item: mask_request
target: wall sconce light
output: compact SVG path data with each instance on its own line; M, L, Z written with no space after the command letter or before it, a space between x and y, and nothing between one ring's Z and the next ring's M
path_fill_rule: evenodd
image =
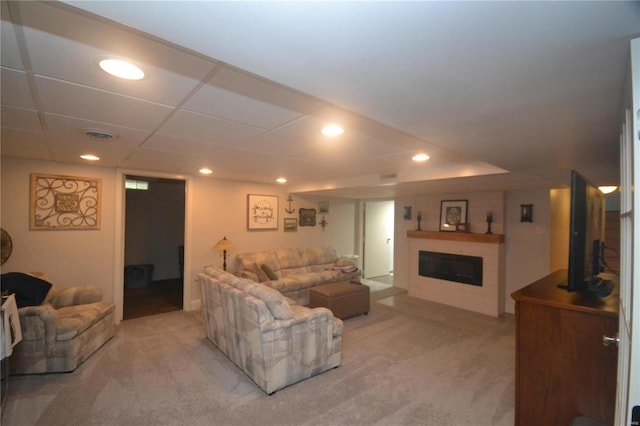
M217 251L222 253L223 259L223 270L226 271L226 265L227 267L226 260L227 252L235 249L234 245L228 240L227 241L226 236L223 239L218 241L212 248L212 250Z
M404 220L411 220L412 218L412 207L410 206L405 206L404 209Z
M533 222L533 204L521 204L520 209L520 214L521 216L520 221L523 222Z

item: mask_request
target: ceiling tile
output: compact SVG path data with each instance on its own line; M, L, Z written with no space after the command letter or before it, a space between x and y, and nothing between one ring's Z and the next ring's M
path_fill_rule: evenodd
M73 141L74 143L85 144L88 146L99 144L105 145L105 147L117 145L135 149L142 143L149 134L149 132L105 123L97 122L52 114L46 114L45 116L50 135L53 142ZM100 131L112 134L114 137L106 141L100 141L85 134L89 130Z
M233 146L263 132L264 130L234 122L220 119L187 111L181 110L173 116L159 129L158 133L164 135L204 143Z
M300 114L248 97L224 90L210 84L201 87L182 107L187 110L219 118L240 122L249 125L269 129L273 128L288 122L300 116Z
M220 157L230 150L229 147L207 143L192 141L161 134L155 134L145 141L143 148L146 150L153 150L169 152L182 153L199 157L206 161L209 158L215 158L218 162Z
M177 61L192 63L192 68L199 70L195 79L173 71L160 68L152 63L145 62L134 56L125 56L118 51L110 51L100 47L86 44L86 38L79 37L79 40L63 38L54 34L32 29L24 30L34 73L60 80L69 81L82 85L167 105L174 106L183 100L213 68L214 64L186 55L176 58ZM108 57L125 57L140 67L145 73L145 77L138 81L130 81L112 76L101 70L98 65L99 60ZM155 55L162 55L168 48L158 44L149 46L155 49Z
M259 135L241 144L237 145L238 149L258 152L274 156L290 156L310 151L316 148L316 142L294 136L281 134L272 132L268 132Z
M326 101L294 90L290 88L225 64L211 79L210 84L214 85L222 89L241 95L302 115L307 115L331 105Z
M56 2L43 3L15 2L19 8L21 20L25 27L41 34L30 34L26 37L29 49L33 49L34 56L53 59L57 67L64 67L57 58L51 58L51 53L45 49L66 51L69 47L59 44L64 40L71 46L80 47L82 53L90 53L95 50L140 62L165 71L170 75L183 76L190 80L201 81L217 62L212 59L135 30L119 25L102 18ZM77 64L84 70L88 62L93 60L93 56L76 55L64 58L72 64ZM31 58L35 65L44 65L43 60L38 58ZM83 49L80 45L87 46Z
M41 132L42 128L37 111L29 109L15 108L3 105L1 110L2 128L10 128L29 131L32 132Z
M171 111L168 107L155 103L107 92L100 90L43 77L37 77L36 82L45 112L60 115L76 117L81 119L150 131L156 128Z
M15 107L30 109L35 109L35 107L25 72L11 69L4 67L0 67L1 89L1 99L2 105L7 105Z
M1 12L2 22L0 26L0 32L1 36L0 45L1 45L0 52L1 62L3 66L19 69L24 69L18 46L16 39L15 30L14 26L9 19L9 15L8 2L3 1L1 4Z

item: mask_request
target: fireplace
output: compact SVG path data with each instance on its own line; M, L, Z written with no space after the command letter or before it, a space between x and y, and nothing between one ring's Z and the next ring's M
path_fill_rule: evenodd
M419 269L418 273L420 276L433 278L465 284L477 286L482 286L483 272L483 261L482 257L454 254L419 250Z
M504 278L505 270L504 236L453 232L421 231L408 231L409 243L409 275L408 292L409 296L445 304L496 317L500 316L504 310L505 284ZM432 269L441 269L439 277L425 276L434 274ZM463 283L458 281L473 281L473 275L477 278L475 284ZM435 255L439 262L424 261ZM434 263L440 263L441 268L436 268Z

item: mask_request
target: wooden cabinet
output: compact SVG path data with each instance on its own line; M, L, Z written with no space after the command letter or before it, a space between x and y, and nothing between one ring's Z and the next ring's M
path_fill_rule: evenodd
M603 298L558 288L558 284L566 282L567 270L560 270L512 294L516 304L516 411L515 415L516 425L555 425L568 426L574 417L584 416L606 424L613 424L615 404L617 364L617 345L604 346L602 342L603 335L614 336L618 329L618 284L610 296Z

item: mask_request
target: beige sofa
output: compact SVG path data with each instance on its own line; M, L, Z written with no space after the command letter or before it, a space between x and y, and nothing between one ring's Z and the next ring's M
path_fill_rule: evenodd
M201 286L203 321L207 338L268 394L289 385L341 365L341 339L343 323L326 308L308 308L298 305L277 291L246 279L240 278L217 268L209 266L197 278Z
M44 302L39 305L18 308L22 337L22 341L15 346L10 362L10 373L15 374L66 372L73 371L92 354L115 334L115 306L112 302L102 301L102 290L94 286L78 287L63 289L54 287L50 288Z
M241 254L237 255L231 269L234 274L240 277L246 278L277 290L286 296L291 298L301 305L309 305L309 291L311 287L328 283L353 280L360 277L361 273L353 262L339 257L335 249L331 247L316 247L318 248L268 250ZM275 275L275 280L264 276L262 265L266 265Z

